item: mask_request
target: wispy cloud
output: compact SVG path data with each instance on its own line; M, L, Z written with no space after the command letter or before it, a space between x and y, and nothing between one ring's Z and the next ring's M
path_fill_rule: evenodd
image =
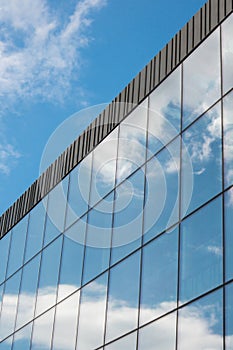
M1 144L0 142L0 173L2 173L6 175L8 175L12 166L21 156L21 155L14 147L14 146L8 143L4 144L5 143Z
M12 0L2 0L0 6L0 21L1 25L0 42L0 100L7 99L7 103L15 99L36 97L46 100L62 100L70 92L71 82L75 73L75 79L78 80L81 63L81 55L80 50L87 45L88 45L91 39L88 33L88 28L92 24L91 11L99 9L106 4L106 0L78 0L76 6L69 18L67 13L67 21L61 20L61 16L53 10L49 8L47 0L23 0L19 2Z

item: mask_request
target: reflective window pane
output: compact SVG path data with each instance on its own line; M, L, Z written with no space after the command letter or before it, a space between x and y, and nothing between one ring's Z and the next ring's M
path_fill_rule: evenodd
M104 347L105 350L120 350L124 349L131 350L136 350L137 334L137 332L134 332L122 338Z
M28 232L27 235L26 244L25 261L27 261L40 251L42 247L43 239L44 228L46 209L46 205L47 199L38 203L35 208L31 210L29 218Z
M67 175L59 184L50 191L48 198L47 214L53 224L59 232L63 232L65 224L65 216L67 203L67 199L68 183L69 178Z
M117 183L122 181L128 177L128 176L145 162L146 152L146 142L147 118L148 98L143 103L136 108L120 125L119 142L118 152L117 169Z
M106 307L107 285L107 274L103 275L84 287L81 292L80 314L79 316L77 346L77 350L89 350L97 348L103 344L104 331L105 313Z
M16 330L22 326L33 318L34 314L36 298L36 294L38 282L38 278L40 262L40 255L38 255L33 259L29 263L25 265L22 271L22 277L19 297L17 317L16 324Z
M4 294L3 297L1 314L0 323L0 339L2 339L11 334L14 330L17 307L18 297L21 275L21 271L19 271L8 280L6 281Z
M71 296L67 299L61 303L57 305L53 337L53 343L52 350L75 350L76 336L77 326L78 316L77 318L78 313L79 297L79 292Z
M167 312L177 307L177 285L178 255L178 229L176 229L170 233L166 233L159 237L143 248L141 288L140 324L146 323Z
M76 223L69 228L64 234L64 239L63 244L61 264L60 273L58 295L58 301L70 294L74 291L80 287L82 274L83 263L84 245L86 225L86 215Z
M47 245L53 240L61 233L58 229L53 223L49 216L48 215L46 216L45 225L44 240L43 245L45 246Z
M222 190L222 168L221 135L221 107L219 103L183 133L183 150L185 157L182 163L182 201L183 205L182 212L182 216L185 217L188 201L191 200L187 211L190 212L207 201ZM193 180L193 186L192 197L189 199L190 193L191 180ZM190 174L189 159L193 168L193 174ZM186 158L185 148L187 149L190 159ZM192 175L193 179L189 179Z
M178 315L178 350L197 349L213 349L219 350L223 349L223 320L222 289L205 297L181 309Z
M189 300L213 288L222 283L222 220L221 216L222 210L222 198L219 197L183 221L181 225L181 242L180 265L180 301L181 303Z
M147 159L157 152L177 135L180 131L181 102L181 70L179 66L160 86L154 90L149 97L149 110L148 133L148 144Z
M12 233L11 241L9 258L7 270L7 276L9 276L19 268L22 266L24 255L25 245L25 241L27 232L28 220L28 216L27 216L23 219L13 228Z
M116 188L115 192L114 221L112 244L111 264L112 264L124 257L134 250L139 247L141 243L142 229L143 206L144 202L144 185L145 179L144 172L145 174L144 167L135 173L124 182Z
M224 136L224 171L225 175L224 184L225 188L233 184L233 92L232 92L224 98L223 103L223 114Z
M84 284L108 268L109 264L110 254L111 239L112 227L112 219L113 197L113 192L89 212L88 217L87 235L86 242L83 283Z
M232 283L226 287L226 307L225 314L226 320L225 318L226 326L225 341L226 345L225 349L228 350L232 350L233 348L233 283Z
M140 251L135 253L117 265L113 267L110 271L109 294L108 299L107 318L106 341L107 342L137 327L138 315L139 282L140 260Z
M0 283L2 283L5 279L6 272L8 259L9 249L11 237L11 231L10 231L1 239L0 244L0 254L1 258L0 271Z
M115 184L116 165L118 138L119 127L118 127L107 137L94 149L93 154L93 164L92 181L91 190L90 205L91 207L95 204L108 193L112 190Z
M8 338L4 341L0 343L0 350L11 350L12 343L13 339L13 337L10 337Z
M30 344L32 327L32 323L29 324L29 325L23 328L17 332L15 333L14 337L12 350L29 350L30 348Z
M90 188L91 175L92 165L92 152L90 155L83 159L81 163L77 166L74 169L70 174L69 187L67 206L66 219L66 227L68 227L79 218L87 211L88 207Z
M183 100L183 128L188 125L211 106L220 96L220 48L219 29L218 29L206 39L184 62L184 77Z
M146 168L146 198L144 210L144 243L170 227L178 221L179 211L179 181L180 159L180 138L177 138L147 163Z
M53 308L35 320L33 326L33 328L31 350L38 350L38 349L42 350L46 350L50 349L51 343L52 334L54 318L54 308Z
M58 277L59 268L61 253L62 237L60 236L59 238L46 248L44 250L42 253L42 257L40 271L39 289L38 290L36 305L36 316L43 312L50 307L55 304L57 291Z
M231 15L222 25L222 50L223 72L223 93L227 93L226 92L233 87L233 43L232 39L233 25L233 16Z
M163 350L175 350L176 336L176 312L166 316L152 323L147 326L140 329L139 332L139 343L138 350L154 350L156 345L156 349Z
M233 211L233 187L232 189L226 192L225 197L225 268L226 280L230 280L233 276L233 253L232 255L233 249L233 227L232 223Z

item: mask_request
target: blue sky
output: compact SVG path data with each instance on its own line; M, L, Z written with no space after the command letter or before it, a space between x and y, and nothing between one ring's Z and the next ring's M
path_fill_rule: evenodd
M52 132L67 118L81 109L111 101L124 87L198 10L206 2L202 0L170 0L166 1L158 0L57 0L1 0L0 9L0 23L1 27L0 40L0 203L0 214L6 210L31 184L39 176L39 166L44 147ZM88 122L91 117L86 113Z

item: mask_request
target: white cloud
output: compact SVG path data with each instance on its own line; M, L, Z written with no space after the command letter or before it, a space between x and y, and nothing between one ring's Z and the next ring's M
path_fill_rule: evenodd
M7 175L10 173L10 170L12 166L21 156L21 154L16 150L14 146L8 143L5 143L1 144L0 142L0 173Z
M77 81L79 75L79 71L81 63L80 50L89 43L90 39L87 30L91 23L91 19L90 15L91 11L99 9L106 4L106 0L79 0L72 15L67 19L67 23L62 22L58 14L51 10L48 5L47 0L36 0L32 1L28 0L17 1L13 0L2 0L0 6L0 21L1 25L0 44L0 97L2 100L7 99L8 103L16 98L24 98L37 97L47 100L61 100L69 93L74 73Z
M179 349L190 349L217 350L222 348L222 335L216 332L218 325L218 320L215 305L210 304L204 308L194 304L193 305L182 309L179 318L180 330ZM106 304L106 289L103 285L98 286L96 282L92 291L91 284L87 296L82 302L85 311L82 315L82 325L81 348L87 348L89 344L96 344L94 340L103 337L98 333L103 331L103 317ZM76 320L79 294L77 293L59 305L59 321L56 326L56 333L55 349L73 349L75 340L76 330L75 324ZM166 350L172 348L171 344L174 344L175 336L175 318L171 316L162 318L158 321L142 329L140 333L140 344L143 350L149 350L154 349L155 342L160 350ZM130 305L127 301L119 299L112 299L109 308L111 311L111 328L109 336L120 336L126 330L132 330L136 327L137 319L137 307ZM35 326L37 326L34 336L35 340L37 346L49 346L51 340L50 335L53 317L49 317L50 311L43 316L37 319ZM7 302L4 308L4 321L1 325L1 332L6 331L13 323L17 301L17 295L11 294L4 298ZM177 305L173 302L166 301L151 308L148 305L143 307L145 312L149 315L152 320L155 315L160 315L168 310L173 310ZM31 301L25 301L35 296L26 293L23 299L25 302L25 322L28 322L27 315L32 313L28 309L31 305ZM30 339L30 333L22 331L16 339ZM53 288L46 288L48 298L54 298ZM233 335L228 335L226 340L228 344L232 344L233 339ZM64 286L68 290L69 286ZM74 286L70 286L71 291Z

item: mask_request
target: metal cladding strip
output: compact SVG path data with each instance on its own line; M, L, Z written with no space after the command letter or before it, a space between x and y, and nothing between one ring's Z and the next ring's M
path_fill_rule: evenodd
M58 158L29 188L0 218L0 237L2 237L21 219L54 187L91 151L153 90L208 36L233 10L233 0L209 0L171 40L143 69L105 109L77 139L74 143L65 150Z

